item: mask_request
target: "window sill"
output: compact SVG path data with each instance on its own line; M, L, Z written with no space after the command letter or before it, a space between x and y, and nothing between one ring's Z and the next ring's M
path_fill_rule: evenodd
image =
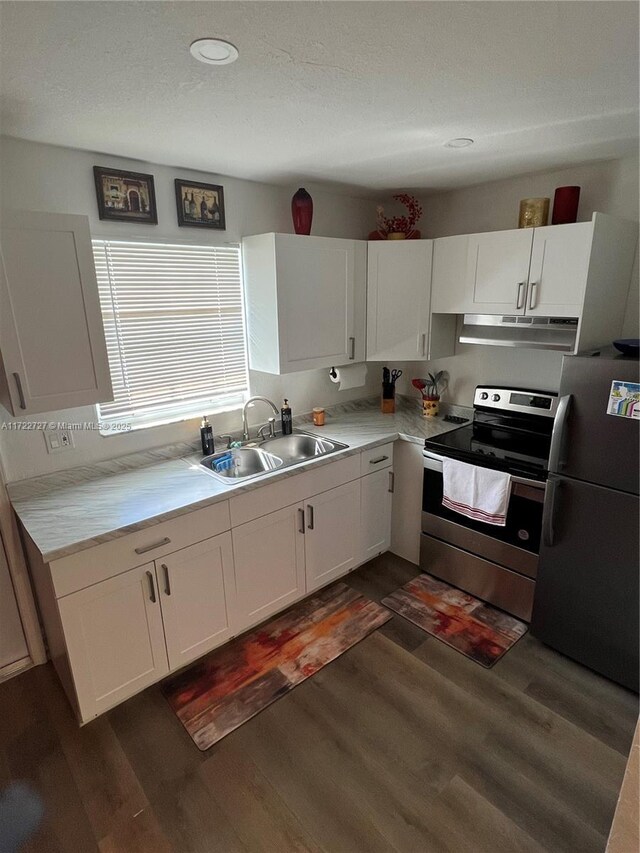
M169 415L165 417L159 416L148 420L129 421L125 419L119 420L109 420L97 417L98 423L100 424L99 433L103 438L127 434L150 428L191 421L200 421L203 416L211 417L226 413L241 413L243 409L243 403L233 402L225 405L213 407L202 406L199 415L193 412Z

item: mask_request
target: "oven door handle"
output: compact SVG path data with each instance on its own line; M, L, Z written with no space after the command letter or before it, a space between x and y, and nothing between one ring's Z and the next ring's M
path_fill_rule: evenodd
M443 468L442 463L443 457L423 449L423 467L429 470L441 473ZM512 484L519 484L533 488L541 491L545 491L545 482L511 475L511 480Z

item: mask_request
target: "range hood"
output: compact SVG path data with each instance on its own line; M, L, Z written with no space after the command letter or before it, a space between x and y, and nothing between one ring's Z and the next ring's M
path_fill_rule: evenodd
M460 343L494 346L517 347L521 348L555 350L565 352L575 352L578 324L578 318L504 315L465 314L459 339Z

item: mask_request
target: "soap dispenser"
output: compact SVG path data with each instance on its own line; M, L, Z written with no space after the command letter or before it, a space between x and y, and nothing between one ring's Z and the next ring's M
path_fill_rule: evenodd
M215 451L213 428L206 416L203 416L200 431L202 451L204 456L212 455Z
M283 406L281 412L282 434L285 435L291 435L293 430L292 423L292 412L287 399L285 397Z

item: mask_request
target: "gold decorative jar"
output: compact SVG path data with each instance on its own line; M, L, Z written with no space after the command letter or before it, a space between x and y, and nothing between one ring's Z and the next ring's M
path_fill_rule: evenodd
M546 198L528 198L520 201L519 218L518 227L522 228L539 227L546 226L548 222L550 200L547 196Z

